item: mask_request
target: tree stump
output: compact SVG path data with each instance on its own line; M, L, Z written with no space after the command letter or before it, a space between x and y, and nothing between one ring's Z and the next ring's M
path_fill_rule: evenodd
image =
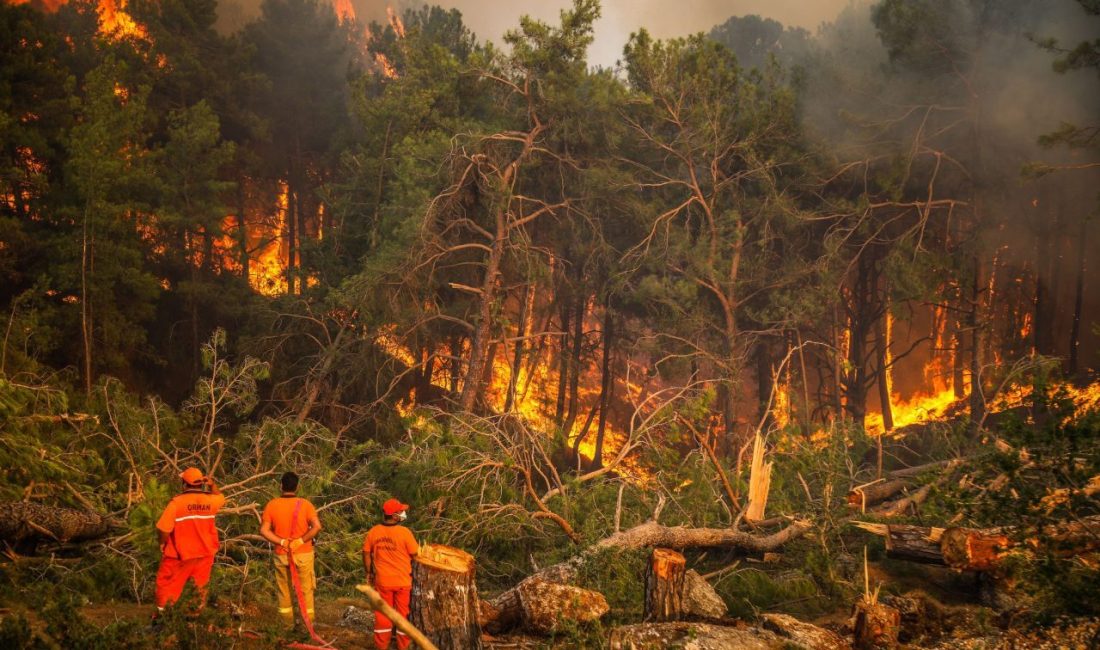
M660 622L680 620L683 616L683 598L686 561L683 555L673 550L662 548L655 548L652 552L645 579L645 591L644 620Z
M475 580L475 560L473 556L459 549L441 545L424 545L413 563L413 585L409 621L441 650L481 649L481 628L479 622L479 602Z
M896 609L878 602L862 598L855 606L853 617L853 625L855 641L854 645L857 650L885 650L897 647L900 627L900 612Z

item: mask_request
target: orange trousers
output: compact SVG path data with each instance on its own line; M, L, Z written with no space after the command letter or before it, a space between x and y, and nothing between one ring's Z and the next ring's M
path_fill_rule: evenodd
M392 633L396 632L397 648L403 650L409 646L411 639L399 630L395 630L393 623L385 616L376 610L374 628L374 639L376 647L380 650L385 650L389 646ZM375 588L385 602L393 607L398 613L407 618L410 610L410 601L411 587L397 588L388 588L375 585Z
M193 579L199 595L199 605L200 609L205 603L207 590L215 557L211 555L187 560L181 560L176 558L162 557L156 580L155 602L158 610L177 601L180 596L185 585L189 579Z

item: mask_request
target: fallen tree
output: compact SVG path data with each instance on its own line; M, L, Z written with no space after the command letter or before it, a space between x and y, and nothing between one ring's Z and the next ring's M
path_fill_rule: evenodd
M522 621L523 609L519 594L520 588L526 583L534 581L571 585L577 581L579 570L587 560L600 551L612 549L628 550L659 547L675 549L714 547L732 549L747 553L762 553L776 550L785 544L804 535L813 525L807 520L793 520L787 527L768 535L756 535L731 528L701 528L682 526L669 527L650 521L607 537L567 561L547 567L531 575L489 601L481 610L481 627L494 634L514 627Z
M1075 556L1100 550L1100 514L1078 520L1047 526L1037 531L1022 531L1015 527L1003 527L980 529L961 527L945 528L863 522L853 522L857 527L885 538L887 555L893 558L918 562L943 565L962 570L987 571L997 567L1008 552L1022 546L1031 552L1042 551L1061 556ZM1026 542L1022 545L1015 540L1025 536Z
M32 549L39 541L46 541L63 543L84 541L106 537L117 524L107 517L93 511L47 505L31 502L9 502L0 504L0 539L19 549Z

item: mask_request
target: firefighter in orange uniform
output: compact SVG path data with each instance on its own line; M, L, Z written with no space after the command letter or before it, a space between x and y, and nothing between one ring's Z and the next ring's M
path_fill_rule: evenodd
M282 496L272 500L265 506L261 521L261 535L275 546L274 560L278 592L279 612L285 623L293 625L292 582L289 562L293 562L299 578L306 615L312 622L315 616L314 605L314 592L316 585L314 566L313 539L322 529L316 509L307 499L297 497L299 478L295 472L285 472L281 478Z
M383 504L384 521L370 530L365 539L363 549L363 559L368 581L372 581L382 598L403 616L408 617L412 582L412 560L418 553L419 547L410 530L399 524L407 518L408 506L395 499L390 499ZM379 612L375 612L374 640L377 648L384 650L389 646L392 632L396 631L397 647L403 650L410 644L410 638L398 630L394 630L392 622Z
M155 601L158 613L166 606L178 600L187 581L193 580L199 594L199 609L205 604L207 589L215 556L219 548L219 538L215 523L216 513L224 506L225 499L213 481L196 468L190 466L180 476L184 484L182 493L170 500L156 525L159 534L162 557L156 580Z

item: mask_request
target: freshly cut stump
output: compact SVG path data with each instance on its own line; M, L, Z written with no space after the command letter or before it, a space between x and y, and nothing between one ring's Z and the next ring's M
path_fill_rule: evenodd
M573 586L547 582L539 580L527 580L520 583L517 588L518 599L522 610L522 625L526 630L540 634L552 634L574 624L590 622L599 619L611 609L604 596L597 592Z
M856 603L853 618L853 625L855 641L854 645L857 650L886 650L898 647L898 639L900 628L900 612L896 609L878 602L873 602L866 600L861 600Z
M440 545L424 545L415 559L413 566L413 585L409 621L441 650L478 650L482 649L477 590L475 580L475 558L461 549Z
M683 555L671 549L655 548L652 552L646 573L645 586L644 620L660 622L679 620L683 618L684 598L684 582L686 561Z

